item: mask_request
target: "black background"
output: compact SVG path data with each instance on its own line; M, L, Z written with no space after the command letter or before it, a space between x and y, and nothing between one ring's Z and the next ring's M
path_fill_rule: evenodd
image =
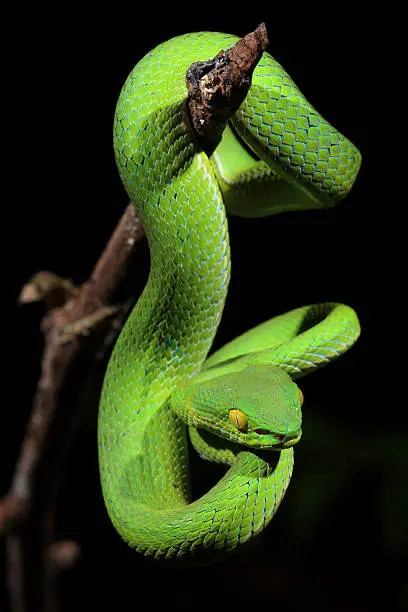
M313 106L361 149L364 165L349 197L332 210L288 214L261 220L230 219L233 272L227 305L215 347L269 317L304 304L331 300L347 303L357 311L364 331L356 346L341 360L304 381L304 436L296 451L295 476L280 510L255 550L212 567L179 573L147 563L123 544L108 523L98 487L95 424L91 422L78 437L67 467L67 483L60 501L60 536L76 538L83 550L78 566L60 580L63 610L136 607L141 605L184 610L277 607L360 612L383 606L393 610L403 603L403 562L406 551L406 417L403 388L395 345L402 332L398 323L405 306L395 287L404 280L400 263L405 240L398 238L396 212L403 201L387 168L398 154L398 138L391 128L394 92L373 26L351 4L334 13L310 5L300 10L292 4L266 7L209 6L201 2L189 8L148 6L143 14L134 6L96 6L94 10L61 5L58 12L34 10L9 24L13 31L7 61L11 76L7 93L4 135L10 152L6 182L12 187L4 206L11 219L3 226L4 262L4 388L11 391L3 405L1 494L8 489L39 371L42 342L39 326L42 306L16 308L20 286L38 269L50 269L78 283L84 282L128 201L115 168L112 147L112 118L119 90L134 64L151 48L177 34L198 30L215 30L244 35L264 19L270 35L269 51L286 69ZM351 465L339 485L335 476L342 465Z

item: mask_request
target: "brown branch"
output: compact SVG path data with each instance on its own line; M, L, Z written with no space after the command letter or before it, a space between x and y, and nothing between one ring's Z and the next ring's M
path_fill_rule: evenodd
M69 368L81 348L81 336L92 333L103 320L117 311L104 305L110 301L130 264L130 259L134 259L138 245L144 236L144 230L133 205L129 204L88 280L63 306L50 311L44 320L45 336L45 346L42 363L42 371L35 396L31 415L9 493L0 502L0 535L15 527L25 516L32 496L37 466L42 453L59 395Z
M31 414L9 492L0 502L0 534L9 534L7 545L8 571L8 586L13 610L18 612L30 609L55 610L57 601L55 587L56 568L61 565L55 557L55 523L54 512L55 500L61 484L63 463L83 416L85 403L95 406L98 393L95 389L95 366L100 362L116 336L128 308L129 294L125 308L108 306L115 298L140 255L141 248L145 245L143 227L133 205L129 204L88 280L79 288L73 288L69 282L49 273L38 273L23 289L19 301L23 303L35 299L44 299L48 305L60 303L63 289L67 302L50 310L43 320L45 343L40 377L35 395ZM30 559L30 573L37 572L38 580L27 580L27 559ZM28 582L37 592L25 593ZM84 400L92 393L93 397L89 403Z
M57 572L63 570L71 569L75 564L80 555L80 548L77 543L71 540L64 540L62 541L54 542L51 546L48 552L49 554L49 560L52 568Z
M219 143L227 122L233 115L244 100L251 85L253 71L261 58L263 52L269 43L265 24L261 23L253 32L248 34L237 42L233 47L226 51L221 51L211 60L196 62L191 65L186 74L186 81L189 94L189 114L193 129L205 151L210 154Z

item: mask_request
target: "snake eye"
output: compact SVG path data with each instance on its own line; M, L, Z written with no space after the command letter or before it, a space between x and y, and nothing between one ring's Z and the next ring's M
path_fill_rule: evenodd
M237 409L231 409L228 416L231 423L239 430L245 433L248 431L248 417L244 413Z
M303 405L304 397L302 392L300 388L298 388L299 396L300 400L300 404L301 406Z

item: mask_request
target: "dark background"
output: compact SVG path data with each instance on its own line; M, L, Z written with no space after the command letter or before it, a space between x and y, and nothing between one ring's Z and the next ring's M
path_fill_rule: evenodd
M103 507L97 476L95 422L90 422L81 431L69 457L64 488L59 503L59 536L76 539L83 549L78 565L59 580L64 611L145 606L180 610L235 609L277 607L360 612L381 608L395 610L407 603L408 593L403 581L408 542L407 523L407 424L404 376L396 352L405 304L396 287L403 282L401 259L405 243L395 214L402 199L387 168L399 153L399 128L393 130L393 88L374 27L349 4L339 12L324 12L311 5L301 10L292 5L263 7L209 6L201 3L171 11L151 4L143 15L136 7L112 5L92 10L62 5L55 14L37 8L8 22L13 31L8 56L11 78L5 101L7 113L3 132L10 152L6 181L12 189L4 207L11 218L4 226L4 270L5 338L4 389L11 387L7 402L3 400L3 426L0 432L2 458L0 494L6 493L19 450L39 370L42 340L39 324L44 309L39 305L18 309L15 302L22 284L37 270L50 269L80 284L87 277L128 201L114 164L112 145L112 118L119 90L134 64L155 45L185 31L215 30L244 35L264 19L270 38L269 52L283 65L312 104L361 149L364 164L350 196L332 210L287 214L263 220L230 219L233 270L230 291L216 346L269 317L304 304L328 300L347 303L357 311L364 331L356 346L344 358L304 380L304 436L296 450L294 478L278 514L254 549L211 567L179 572L149 564L125 546L110 526ZM194 468L201 479L202 466Z

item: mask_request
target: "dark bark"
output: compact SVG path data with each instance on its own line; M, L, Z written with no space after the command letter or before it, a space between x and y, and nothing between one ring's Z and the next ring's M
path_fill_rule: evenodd
M237 42L233 47L226 51L221 50L213 59L193 63L187 71L186 80L189 96L188 110L193 129L203 149L210 155L219 143L227 122L233 115L244 100L251 85L253 72L268 44L268 39L265 24L261 23L253 32L248 34Z

